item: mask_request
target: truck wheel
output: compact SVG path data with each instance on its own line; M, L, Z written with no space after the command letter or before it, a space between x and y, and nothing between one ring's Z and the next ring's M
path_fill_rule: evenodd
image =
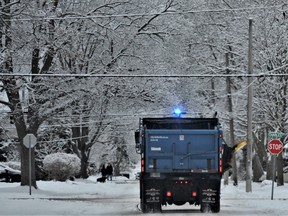
M162 211L161 204L157 203L155 204L153 204L153 213L160 213Z
M219 213L220 211L220 201L218 201L217 204L213 205L211 205L211 206L210 209L211 207L211 212L215 213Z
M141 207L142 212L145 213L150 213L151 211L150 205L146 204L142 204Z
M210 205L208 204L201 204L200 211L203 213L209 212L210 208Z
M142 208L142 212L145 213L160 213L162 209L161 208L161 204L144 204L140 207Z
M144 199L142 198L140 202L141 209L142 213L147 213L151 212L151 209L149 204L144 203ZM144 196L143 194L142 197Z

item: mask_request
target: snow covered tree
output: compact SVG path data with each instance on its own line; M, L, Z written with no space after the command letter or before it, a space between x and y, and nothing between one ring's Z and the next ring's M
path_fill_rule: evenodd
M147 82L139 88L139 92L134 93L132 89L128 92L123 91L119 92L122 86L116 87L119 80L104 82L102 78L91 80L84 77L76 77L60 78L56 76L41 76L41 74L74 74L120 73L127 58L134 59L140 58L133 53L136 40L158 15L150 17L144 16L140 19L114 16L122 13L131 13L136 9L140 11L146 8L149 12L154 5L150 6L143 2L142 7L129 1L121 2L113 2L101 1L96 4L92 1L65 3L54 0L49 1L33 1L13 2L7 1L3 9L6 23L1 32L5 38L3 46L6 55L1 64L5 66L4 73L12 75L3 77L3 89L8 97L8 102L2 101L5 105L9 106L15 119L15 124L21 145L22 175L21 185L28 185L28 150L23 146L22 139L28 132L37 135L39 129L46 120L59 113L68 113L73 114L77 108L77 104L83 104L83 100L93 94L98 101L102 95L106 97L108 93L116 95L111 99L130 97L131 99L144 100L149 101L153 90L147 91ZM82 151L81 158L85 169L90 147L95 141L99 134L92 134L88 144L78 143L78 148ZM12 76L18 72L22 73L28 71L32 76ZM33 167L32 172L32 183L36 188L35 172ZM21 11L12 21L12 10ZM164 12L170 7L169 2L159 11ZM45 19L29 18L25 14L34 17L41 17ZM103 16L103 13L106 17L94 19L93 16ZM34 165L34 149L32 149L32 156ZM17 61L25 64L13 65ZM79 19L79 15L88 18ZM73 111L67 112L67 107ZM21 41L17 38L21 34ZM88 86L94 87L88 90ZM112 92L110 86L114 86ZM98 108L102 107L101 102ZM126 29L133 30L130 32Z
M264 75L258 79L256 91L257 96L255 109L258 114L255 118L259 121L259 126L263 129L259 132L265 131L267 137L268 132L272 132L279 131L277 132L287 133L288 108L287 97L288 93L287 89L288 79L285 75L287 72L287 51L288 47L286 42L288 38L285 33L287 28L287 5L282 1L277 2L284 5L271 9L269 14L263 14L260 18L266 22L259 22L259 31L256 38L256 44L257 42L256 50L258 51L256 55L256 68L264 74L268 75L272 73L277 74L275 77L267 77ZM277 162L277 181L278 185L283 185L283 162L282 155L279 155ZM271 169L267 169L267 179L272 177ZM266 143L262 143L266 147L268 140L266 136L265 138ZM269 159L269 164L272 162Z

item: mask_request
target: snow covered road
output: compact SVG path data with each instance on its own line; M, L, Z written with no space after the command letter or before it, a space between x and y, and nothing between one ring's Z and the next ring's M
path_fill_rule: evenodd
M0 210L0 215L114 215L144 215L138 210L139 198L139 185L137 181L118 181L103 183L97 183L92 179L86 180L78 180L74 182L69 181L65 182L55 182L51 181L47 182L41 181L37 183L39 190L32 190L32 195L29 195L29 188L19 186L19 183L0 183L0 201L1 205ZM281 187L275 187L274 196L274 200L271 200L271 182L267 181L261 183L253 183L252 193L245 193L245 182L240 182L238 187L234 187L232 184L227 186L222 186L221 205L221 209L220 213L216 215L274 215L287 215L288 211L288 188L286 185ZM162 214L145 214L157 216L174 215L180 216L185 215L215 215L215 214L210 213L204 214L200 212L200 206L195 206L185 205L183 206L164 206Z

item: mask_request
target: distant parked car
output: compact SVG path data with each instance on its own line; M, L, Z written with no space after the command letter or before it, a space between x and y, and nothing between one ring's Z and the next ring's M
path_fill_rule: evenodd
M17 170L14 169L2 163L0 163L0 181L3 182L21 182L21 171Z

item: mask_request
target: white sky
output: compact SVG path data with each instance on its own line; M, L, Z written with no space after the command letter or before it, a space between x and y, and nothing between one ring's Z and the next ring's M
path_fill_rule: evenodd
M143 214L138 210L137 205L139 202L139 182L136 180L132 180L125 183L126 178L122 177L118 177L112 182L100 183L96 183L96 176L92 176L85 180L80 180L63 182L47 181L38 181L37 183L39 190L32 189L32 195L29 195L29 187L22 187L17 183L0 183L0 215L139 215ZM287 215L288 209L288 185L278 187L275 183L274 194L274 199L271 201L271 196L272 182L267 180L261 183L253 183L252 189L252 193L245 193L245 182L240 182L238 187L234 187L231 183L227 186L222 185L221 204L221 209L219 215L274 215ZM174 207L173 206L163 207L163 214L145 214L154 216L161 215L163 216L172 214L177 215L204 215L200 211L200 206L188 205ZM211 213L206 213L209 215L216 215Z

